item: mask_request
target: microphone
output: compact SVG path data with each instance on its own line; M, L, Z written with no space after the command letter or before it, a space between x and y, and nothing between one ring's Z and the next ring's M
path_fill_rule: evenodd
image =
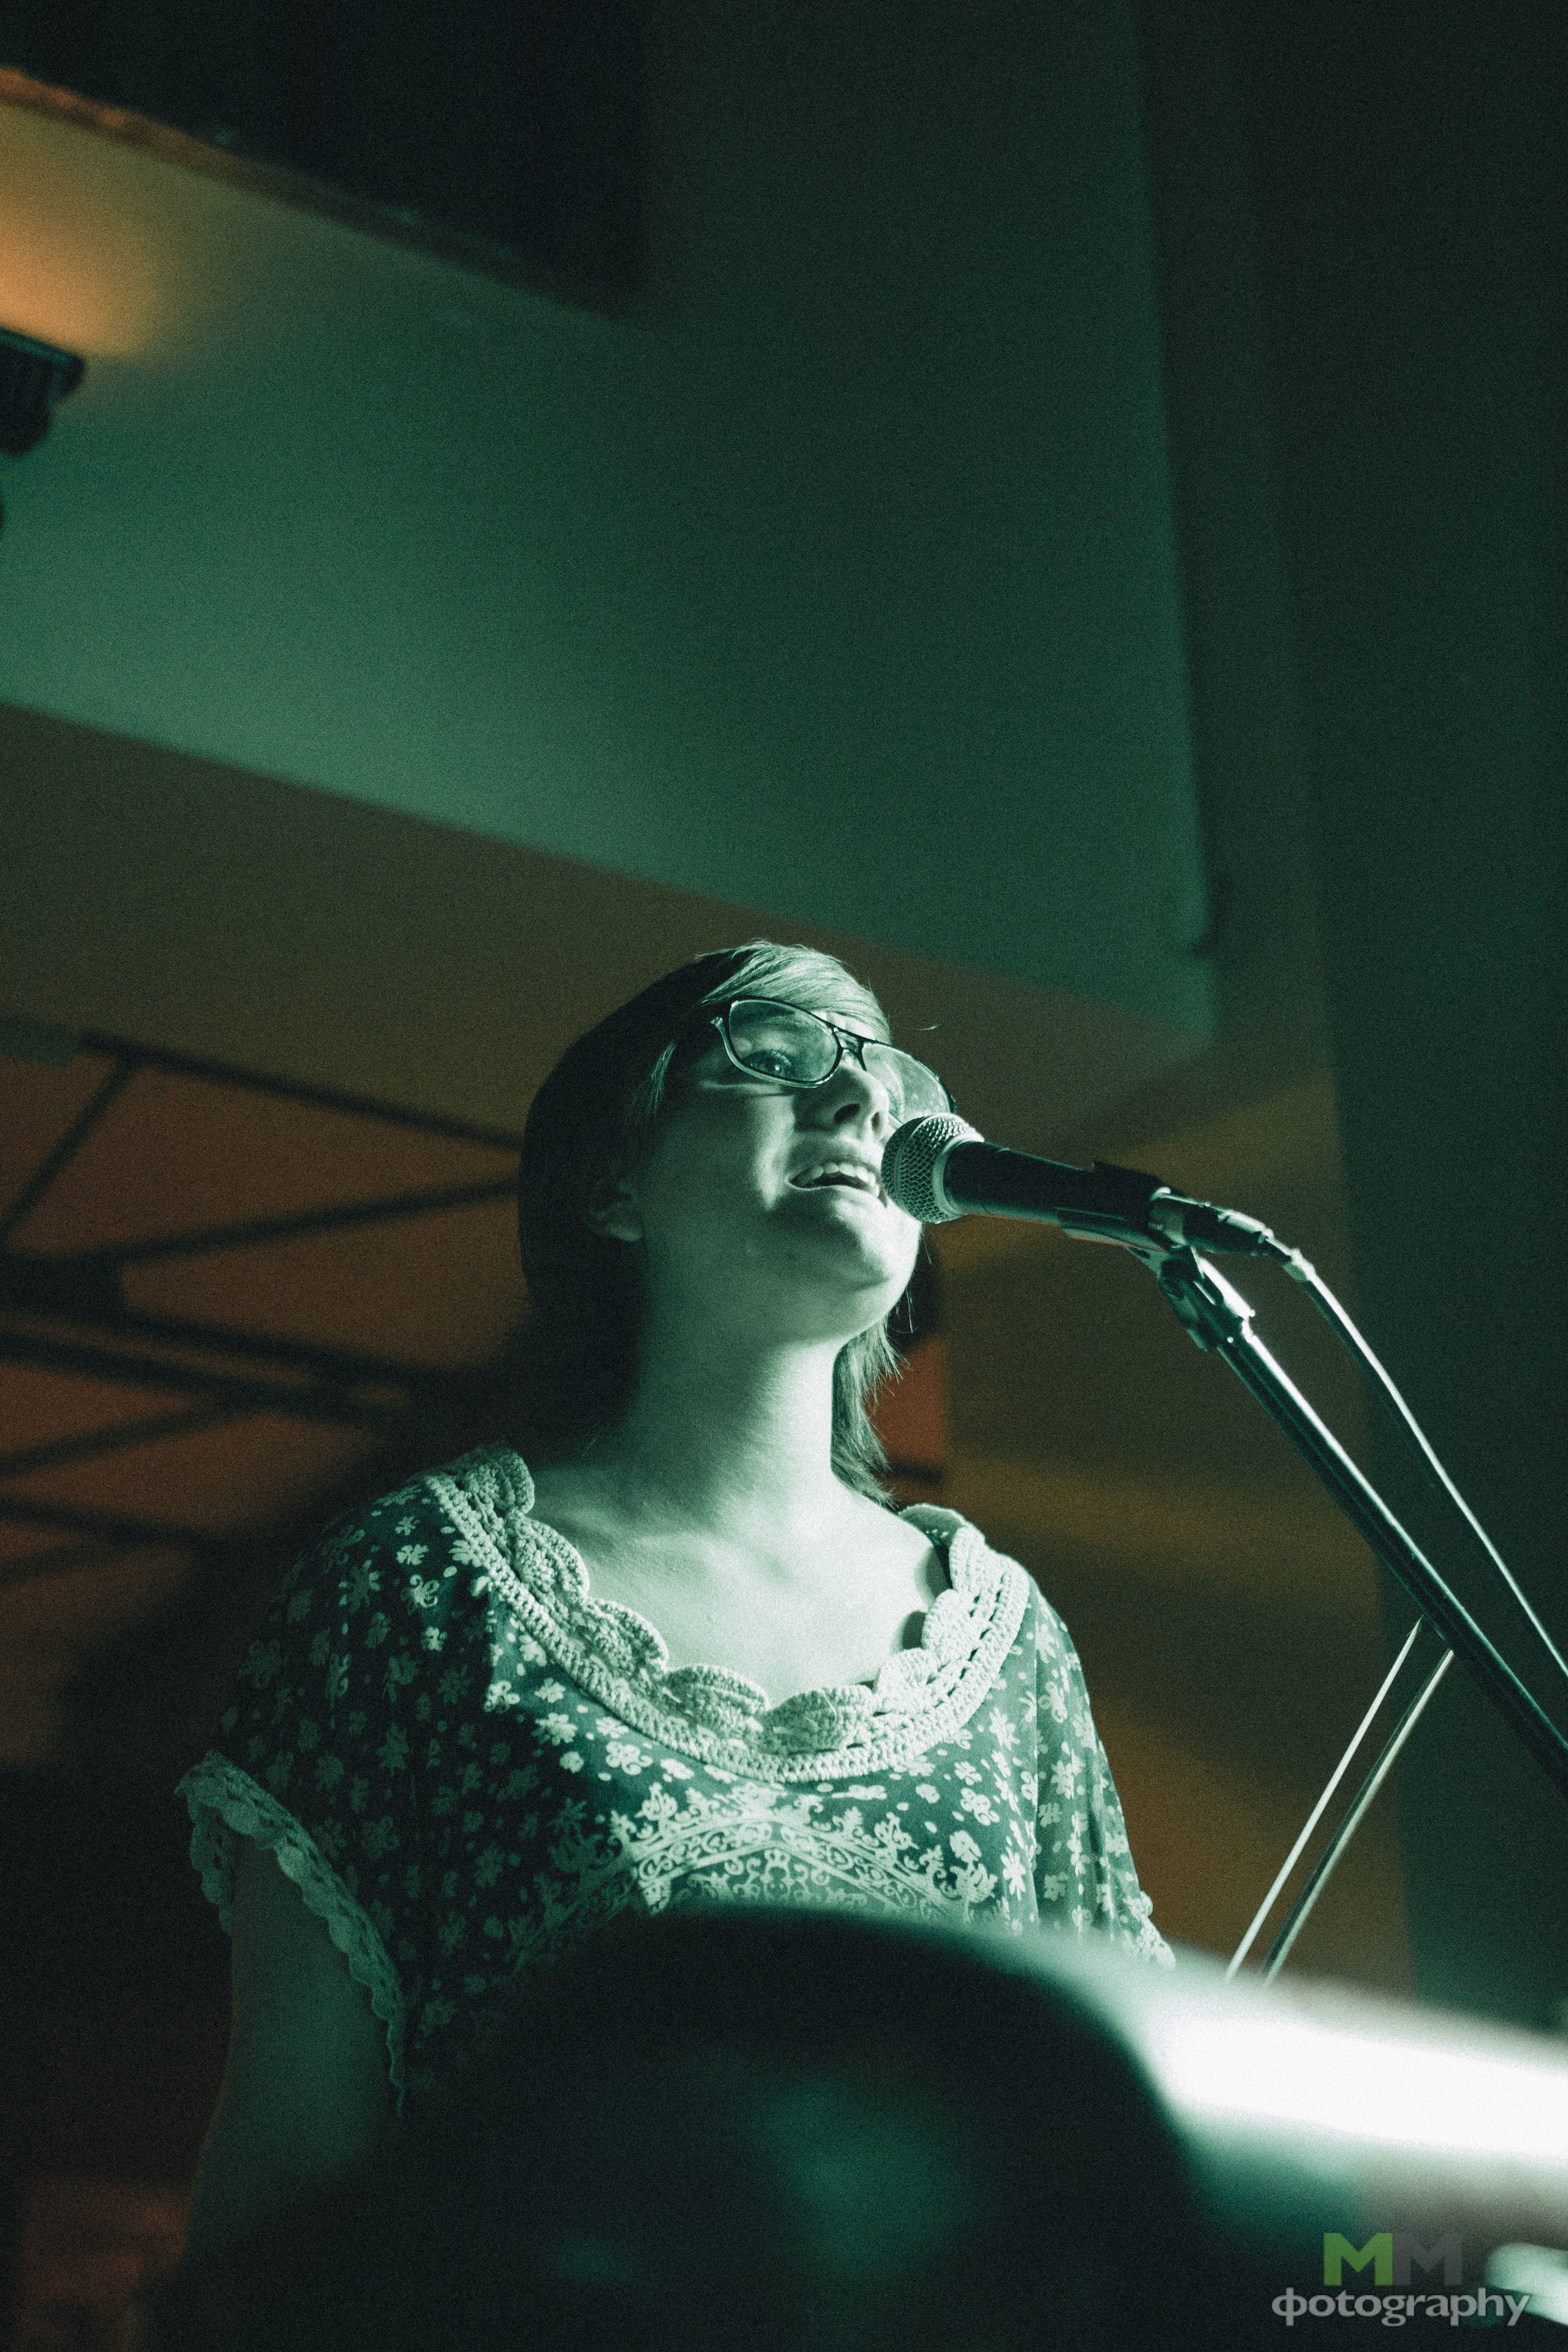
M1218 1253L1284 1254L1270 1230L1254 1218L1178 1193L1155 1175L1097 1160L1087 1170L991 1144L957 1115L933 1115L907 1121L889 1139L880 1172L889 1201L923 1223L947 1222L967 1213L1011 1216L1055 1223L1068 1234L1146 1247L1197 1246Z

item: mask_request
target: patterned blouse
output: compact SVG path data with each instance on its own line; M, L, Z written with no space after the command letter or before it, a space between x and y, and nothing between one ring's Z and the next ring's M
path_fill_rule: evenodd
M873 1682L803 1691L773 1706L755 1682L720 1665L668 1670L664 1641L637 1611L592 1596L582 1556L531 1514L533 1482L515 1452L494 1444L337 1520L286 1577L240 1669L216 1744L179 1784L193 1817L192 1859L227 1929L237 1837L268 1846L329 1931L386 2028L390 2079L400 2114L459 2066L499 2018L519 1972L562 1952L623 1906L754 1898L998 1923L1017 1936L1042 1924L1101 1934L1163 1966L1174 1964L1137 1881L1116 1791L1068 1631L1025 1571L953 1511L917 1504L902 1514L945 1553L949 1582L926 1614L921 1645L890 1654Z

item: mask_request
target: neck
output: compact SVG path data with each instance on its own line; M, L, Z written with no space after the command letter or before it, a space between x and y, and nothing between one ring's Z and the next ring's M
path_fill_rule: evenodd
M668 1528L699 1531L716 1542L760 1553L800 1547L844 1511L847 1492L831 1468L833 1370L841 1339L758 1347L710 1328L647 1336L637 1388L623 1421L585 1456L584 1466L613 1493L620 1509L652 1530Z

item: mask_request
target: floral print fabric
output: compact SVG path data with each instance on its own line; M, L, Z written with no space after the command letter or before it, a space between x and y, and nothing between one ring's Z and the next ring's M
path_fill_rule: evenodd
M663 1640L640 1614L592 1595L581 1556L531 1514L532 1481L514 1451L493 1444L338 1520L286 1577L245 1660L213 1748L180 1784L194 1818L192 1857L226 1928L237 1838L266 1844L329 1930L384 2025L398 2108L428 2092L478 2047L521 1971L564 1950L624 1906L753 1898L1000 1921L1016 1935L1046 1924L1104 1936L1163 1966L1173 1962L1138 1884L1118 1799L1068 1631L1028 1577L955 1512L918 1505L903 1513L945 1551L950 1583L927 1613L921 1646L889 1656L874 1682L798 1693L774 1706L749 1678L717 1665L668 1671Z

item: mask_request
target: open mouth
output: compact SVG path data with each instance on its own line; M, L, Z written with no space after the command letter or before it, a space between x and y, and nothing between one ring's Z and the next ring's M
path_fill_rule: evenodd
M789 1180L797 1189L844 1189L875 1200L881 1198L880 1184L868 1170L842 1165L830 1165L807 1171Z

